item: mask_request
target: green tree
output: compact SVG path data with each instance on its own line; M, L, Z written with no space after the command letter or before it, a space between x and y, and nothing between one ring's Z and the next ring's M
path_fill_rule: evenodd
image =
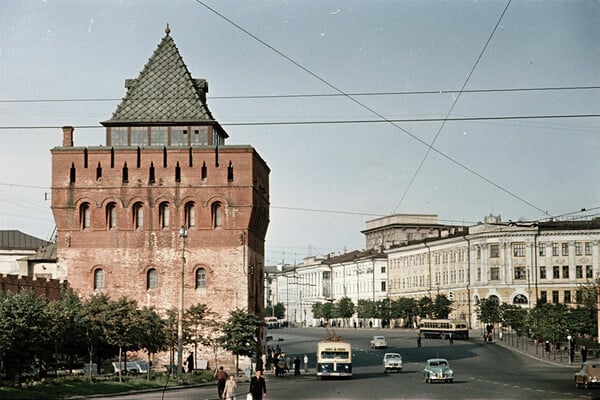
M223 327L222 347L236 356L236 371L239 371L239 356L253 356L259 351L258 347L257 332L259 327L260 321L257 315L246 310L236 309L231 312L229 317Z
M5 368L16 376L19 367L33 364L36 358L42 360L46 359L50 342L47 328L50 322L46 309L46 298L35 298L32 291L24 291L17 294L6 292L0 292L0 354L4 354Z
M70 369L76 366L77 361L82 361L85 357L87 353L86 338L86 330L87 328L83 303L77 294L69 290L62 295L60 299L48 302L46 311L50 322L47 331L51 342L54 361Z
M421 297L423 298L419 299L418 306L418 315L422 318L432 317L433 319L433 303L430 297Z
M206 304L197 304L192 306L187 309L184 315L185 325L189 327L187 330L189 332L188 339L194 346L194 365L196 365L196 359L198 343L202 343L202 326L208 313L208 308Z
M283 303L276 303L274 307L270 306L265 307L265 316L273 316L277 318L278 319L284 319L285 317L285 311L286 311L285 307Z
M144 308L134 313L134 320L129 322L135 325L137 329L137 347L146 350L148 366L151 362L151 355L167 349L168 348L165 325L165 323L153 307L144 307ZM148 368L147 379L150 380L150 368Z
M478 300L475 306L475 310L479 320L487 324L495 324L500 322L501 318L500 305L496 297L490 297L490 298Z
M368 318L377 318L377 311L376 304L371 300L363 299L359 299L357 303L356 309L357 317L361 319Z
M351 318L354 313L354 305L352 301L347 297L343 297L335 304L335 317L340 318L346 319Z
M452 301L448 299L446 295L442 294L437 294L434 302L432 306L432 314L435 319L447 319L452 309Z
M135 320L137 309L137 302L123 297L116 301L109 299L100 312L102 334L103 334L107 343L118 348L118 364L122 365L123 350L138 350L137 332L137 326L131 322ZM119 382L122 382L122 373L119 373Z
M285 317L286 308L285 308L284 304L280 302L281 303L277 303L274 308L274 316L279 319L284 319Z

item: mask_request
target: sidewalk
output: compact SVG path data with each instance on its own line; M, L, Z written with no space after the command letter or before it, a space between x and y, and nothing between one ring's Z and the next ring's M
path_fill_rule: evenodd
M568 352L565 346L561 346L561 350L557 351L545 352L543 344L536 344L524 337L519 338L515 335L508 334L503 336L500 340L497 336L490 344L498 345L515 352L517 352L534 359L557 366L570 367L574 369L580 369L582 362L581 355L576 352L571 363ZM484 343L482 337L472 336L479 342ZM588 360L592 360L596 359L592 355L588 355Z

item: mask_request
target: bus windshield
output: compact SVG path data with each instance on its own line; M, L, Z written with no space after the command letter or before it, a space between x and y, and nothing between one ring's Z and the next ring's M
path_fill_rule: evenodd
M349 352L347 351L322 351L321 354L321 358L324 359L345 359L349 358Z

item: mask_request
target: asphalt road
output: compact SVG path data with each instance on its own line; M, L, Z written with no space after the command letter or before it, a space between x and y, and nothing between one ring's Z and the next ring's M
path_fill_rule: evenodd
M309 355L311 367L308 374L297 377L292 376L276 377L270 373L266 375L268 393L267 400L306 399L517 399L592 399L600 395L599 389L576 389L573 382L573 374L577 368L549 364L527 357L495 344L485 344L478 340L454 341L454 345L438 339L423 339L421 348L416 348L416 333L396 330L387 331L371 330L337 329L337 333L353 344L353 378L343 380L335 379L317 380L314 369L316 342L325 337L325 330L317 328L300 329L280 329L270 331L274 338L284 351L290 355ZM113 399L199 399L216 400L216 385L161 392L139 393L127 396L109 397ZM447 358L455 374L454 384L427 384L423 382L422 372L426 359L434 357ZM384 352L399 352L403 358L404 369L402 373L383 373L382 360ZM368 347L372 334L383 334L388 342L388 349L373 350ZM240 381L238 391L240 400L245 400L248 383Z

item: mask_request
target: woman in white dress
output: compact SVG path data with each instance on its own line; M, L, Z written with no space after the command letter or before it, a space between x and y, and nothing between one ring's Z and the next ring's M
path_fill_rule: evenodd
M230 375L228 380L227 380L223 394L223 399L228 400L236 400L236 395L237 383L236 383L234 375Z

